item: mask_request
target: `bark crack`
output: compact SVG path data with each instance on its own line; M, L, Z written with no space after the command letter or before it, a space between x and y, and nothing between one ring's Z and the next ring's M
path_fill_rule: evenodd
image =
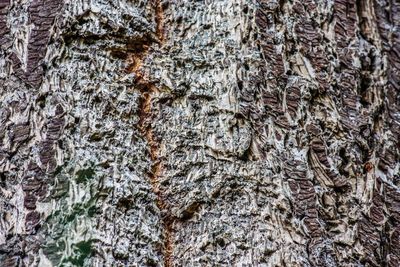
M138 127L141 133L148 143L150 151L150 156L152 163L151 169L148 176L153 191L157 198L156 203L162 214L162 219L164 234L163 254L164 258L164 266L167 267L173 266L172 260L173 246L173 218L170 212L164 196L162 190L160 190L160 182L159 180L162 174L162 164L159 153L160 151L159 143L155 138L151 123L152 119L155 114L154 110L152 107L152 101L155 94L159 93L160 90L151 82L146 79L140 69L144 60L149 53L149 49L152 42L150 40L142 44L142 51L132 55L131 59L131 64L128 71L135 73L136 77L135 83L138 87L141 93L142 99L139 108L139 118ZM158 43L162 46L164 42L164 33L163 10L161 0L153 0L152 2L155 13L156 33Z

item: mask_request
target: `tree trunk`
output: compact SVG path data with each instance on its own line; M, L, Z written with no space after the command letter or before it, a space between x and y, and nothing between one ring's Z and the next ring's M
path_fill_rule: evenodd
M400 2L396 0L290 0L174 0L0 0L0 266L363 266L400 266L400 174Z

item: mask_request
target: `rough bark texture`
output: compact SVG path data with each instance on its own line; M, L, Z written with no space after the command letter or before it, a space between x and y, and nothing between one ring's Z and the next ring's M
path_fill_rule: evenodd
M201 1L175 0L0 0L0 266L389 266L400 267L400 2L396 0L205 0Z

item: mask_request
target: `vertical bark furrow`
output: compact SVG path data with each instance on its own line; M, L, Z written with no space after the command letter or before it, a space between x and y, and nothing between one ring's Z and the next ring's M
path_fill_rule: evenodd
M152 106L157 104L154 97L161 92L154 84L146 80L141 72L140 68L145 58L149 56L149 49L152 43L145 43L143 46L147 48L139 52L141 54L133 55L130 60L133 60L133 66L129 68L136 76L135 85L140 88L142 99L139 108L139 119L138 126L149 147L150 157L152 161L151 168L147 174L154 192L157 197L157 205L160 210L162 215L163 233L164 242L163 243L163 248L164 266L167 267L173 266L173 218L171 214L170 207L166 204L164 193L160 187L160 180L163 170L162 160L160 157L160 147L159 140L156 140L153 132L152 125L157 116ZM164 31L165 27L163 19L163 9L161 0L153 1L152 2L154 10L156 26L156 37L160 47L162 47L164 40Z

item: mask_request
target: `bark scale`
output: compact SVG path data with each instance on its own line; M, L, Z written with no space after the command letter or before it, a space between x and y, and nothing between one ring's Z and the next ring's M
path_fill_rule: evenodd
M278 1L272 0L206 0L202 1L120 0L0 0L0 266L400 266L400 192L399 188L400 108L400 2L393 0Z

